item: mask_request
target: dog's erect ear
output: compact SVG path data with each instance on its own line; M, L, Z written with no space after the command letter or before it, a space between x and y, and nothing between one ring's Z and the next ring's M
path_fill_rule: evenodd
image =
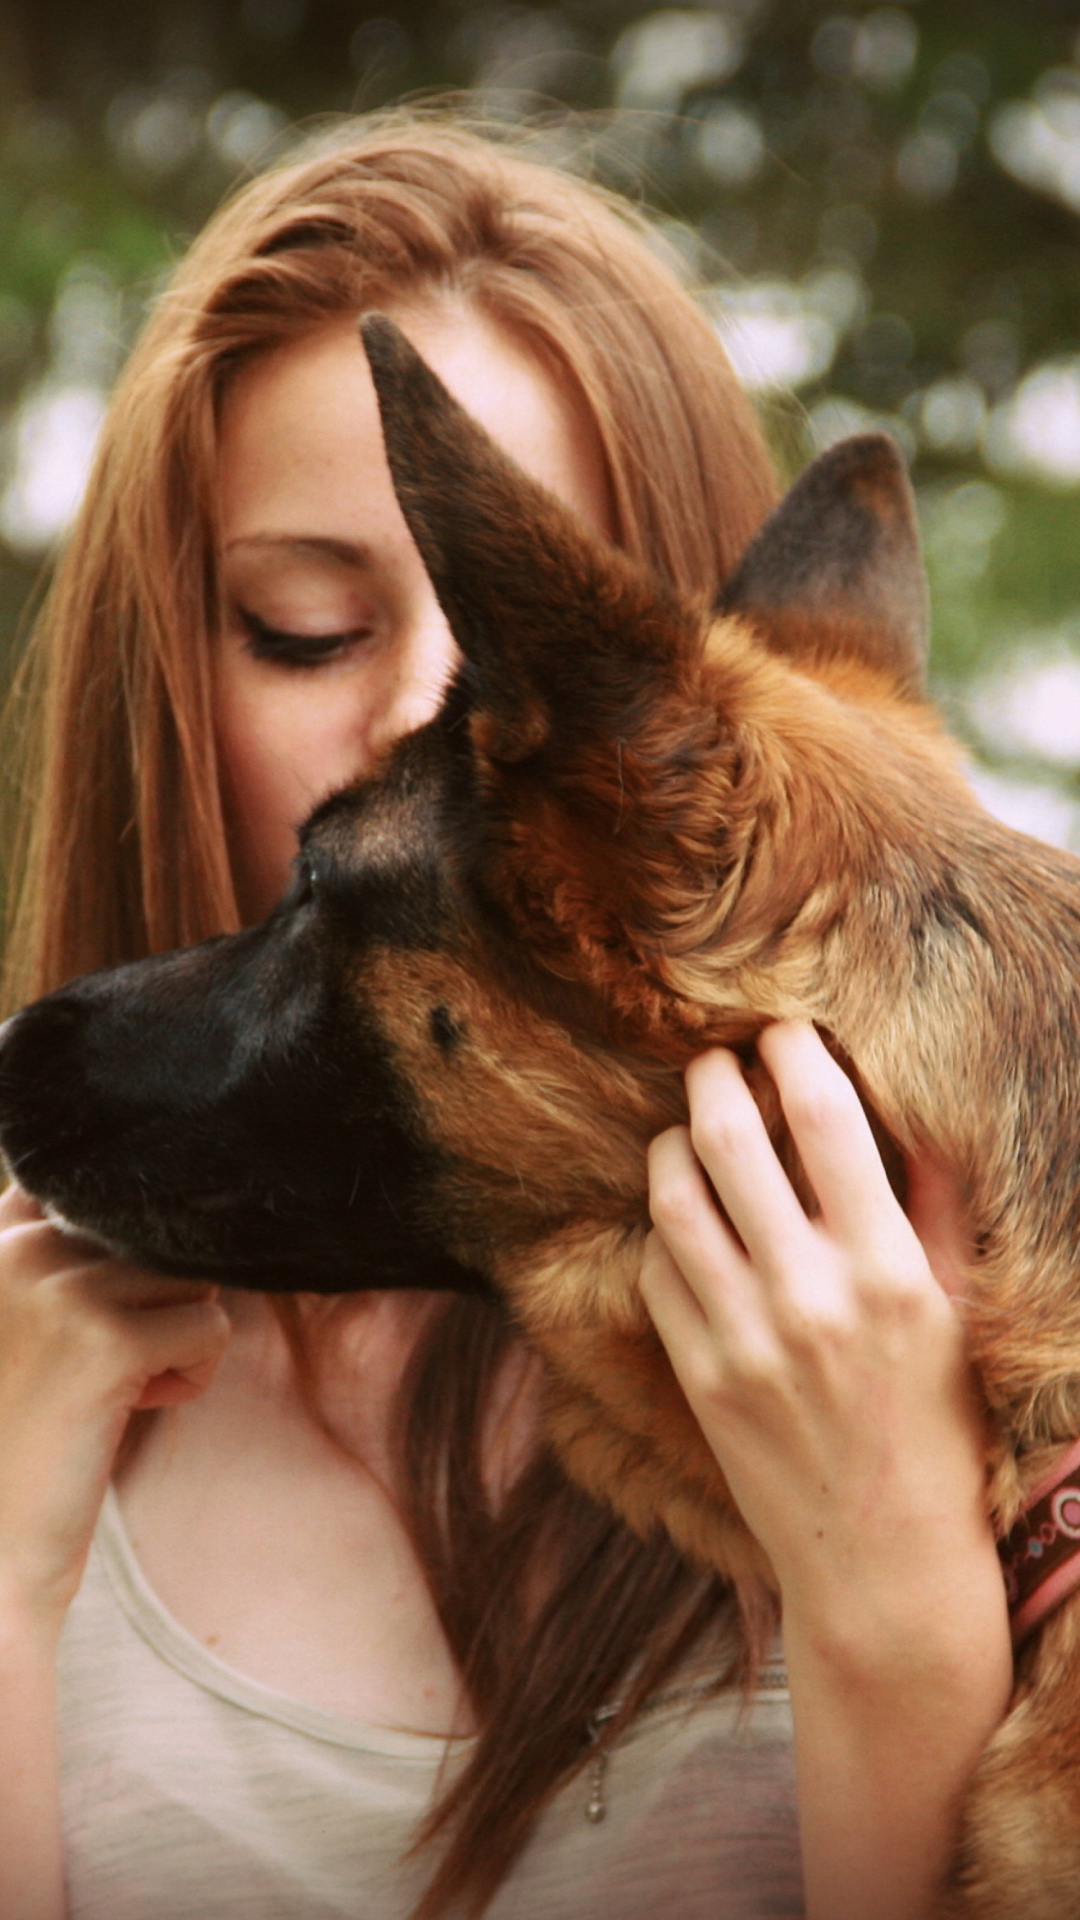
M625 733L627 709L669 680L686 651L699 645L701 625L640 568L601 537L590 532L566 506L522 471L450 395L393 322L381 314L369 314L359 323L381 410L386 450L397 497L465 661L475 707L484 718L484 749L493 761L508 765L526 759L547 741L556 715L560 748L572 748L575 737Z
M807 468L753 542L722 595L719 610L746 613L769 646L798 665L849 657L885 669L899 689L918 698L923 694L929 611L911 490L902 456L893 441L881 433L848 438L824 453Z

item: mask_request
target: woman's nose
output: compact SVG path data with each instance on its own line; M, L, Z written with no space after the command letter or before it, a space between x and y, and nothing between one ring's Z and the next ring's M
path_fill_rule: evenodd
M372 721L369 739L372 750L379 751L428 722L436 713L461 655L437 599L431 589L388 659L386 681Z

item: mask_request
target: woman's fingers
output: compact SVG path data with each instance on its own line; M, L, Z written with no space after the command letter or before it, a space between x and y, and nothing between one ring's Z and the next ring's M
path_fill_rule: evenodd
M150 1374L133 1404L137 1410L176 1405L198 1396L212 1380L231 1334L229 1318L218 1296L218 1288L202 1291L201 1296L175 1305L140 1304L131 1314L138 1327L138 1360L140 1371L150 1368Z
M913 1230L941 1287L954 1299L962 1298L971 1257L970 1227L954 1176L927 1152L908 1161L908 1207L906 1220L890 1185L870 1124L853 1084L810 1025L792 1022L771 1025L760 1035L759 1052L776 1085L789 1130L820 1208L822 1226L856 1257L872 1251L876 1266L893 1255L907 1259ZM758 1272L766 1279L791 1271L807 1258L806 1218L774 1151L737 1059L725 1050L714 1050L693 1061L686 1076L693 1110L693 1146Z
M228 1341L230 1324L217 1287L154 1274L106 1257L87 1243L51 1225L32 1201L12 1190L0 1202L0 1583L52 1629L62 1617L77 1583L118 1445L131 1410L188 1400L208 1386Z
M869 1122L852 1082L829 1053L817 1032L807 1024L787 1022L767 1027L759 1038L759 1053L775 1083L794 1144L819 1205L824 1227L852 1251L872 1246L880 1252L884 1230L890 1221L903 1234L904 1219L888 1180Z
M229 1339L232 1328L217 1285L156 1274L119 1262L100 1259L78 1264L53 1278L58 1318L94 1328L103 1348L112 1351L108 1370L134 1410L173 1405L192 1398L209 1385Z
M872 1613L900 1606L912 1578L910 1540L930 1567L958 1533L983 1545L983 1435L969 1388L961 1328L891 1187L857 1094L811 1027L767 1029L760 1050L777 1084L794 1143L822 1206L821 1217L808 1218L769 1140L765 1124L734 1056L719 1051L700 1057L687 1072L692 1127L660 1136L650 1158L650 1203L656 1231L648 1243L642 1292L690 1406L715 1453L747 1523L772 1559L787 1604L797 1601L807 1619L844 1614L856 1579ZM962 1221L955 1194L940 1170L919 1161L913 1169L916 1223L938 1249L941 1277L963 1266ZM735 1230L715 1205L717 1194Z
M648 1237L641 1281L647 1304L665 1341L694 1342L721 1322L729 1338L750 1320L755 1307L756 1281L749 1261L719 1211L686 1128L672 1128L654 1140L650 1149L649 1168L654 1232Z
M641 1293L652 1319L666 1346L681 1349L707 1334L707 1322L703 1307L657 1230L653 1229L646 1238L640 1274Z
M52 1226L35 1201L14 1185L0 1199L0 1228L14 1254L9 1284L15 1289L36 1291L58 1330L78 1324L101 1329L102 1343L111 1345L120 1364L126 1353L133 1380L142 1384L133 1405L142 1408L175 1404L194 1396L208 1385L230 1336L230 1323L216 1284L159 1274L102 1255L86 1241Z
M42 1226L47 1224L42 1208L20 1185L13 1181L0 1193L0 1233L12 1228L37 1225Z
M754 1267L767 1281L798 1262L807 1249L808 1222L772 1144L759 1109L735 1056L718 1048L698 1057L686 1071L691 1114L690 1141Z

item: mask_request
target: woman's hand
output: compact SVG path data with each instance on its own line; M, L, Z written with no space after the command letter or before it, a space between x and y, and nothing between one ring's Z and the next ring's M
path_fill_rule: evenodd
M965 1353L961 1291L966 1250L960 1201L941 1170L924 1161L910 1168L914 1229L890 1189L858 1096L811 1028L792 1024L767 1029L759 1044L821 1214L808 1218L783 1171L735 1057L719 1050L699 1058L687 1072L691 1123L656 1140L650 1158L651 1234L642 1275L643 1295L691 1405L752 1531L770 1555L780 1587L793 1702L809 1912L822 1920L923 1916L946 1860L961 1790L1008 1697L1011 1666L1003 1583L985 1508L985 1432Z
M213 1286L166 1278L102 1256L86 1244L55 1229L22 1191L13 1186L0 1199L0 1631L56 1633L76 1589L119 1442L130 1414L137 1409L171 1405L196 1396L210 1383L227 1342L230 1323Z
M685 1393L729 1480L740 1511L771 1557L786 1602L849 1615L853 1577L888 1606L898 1578L907 1585L913 1554L940 1568L945 1598L958 1538L986 1537L983 1431L969 1377L961 1321L891 1190L857 1094L811 1028L787 1024L765 1031L760 1053L777 1084L789 1127L822 1212L808 1219L778 1160L736 1058L718 1050L699 1058L688 1070L691 1128L671 1130L655 1141L649 1161L654 1233L647 1250L642 1288ZM955 1289L964 1258L957 1199L936 1178L944 1211L933 1216L942 1279ZM915 1179L925 1223L934 1173L927 1167Z

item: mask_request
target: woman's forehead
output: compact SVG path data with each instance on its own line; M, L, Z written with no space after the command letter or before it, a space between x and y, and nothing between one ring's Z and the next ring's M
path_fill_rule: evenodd
M224 394L219 436L221 501L227 537L258 530L246 524L252 507L258 520L281 513L300 494L344 500L386 476L377 403L353 315L346 315L313 333L264 351L237 371ZM576 509L599 531L609 533L611 520L606 469L594 420L576 390L522 338L462 297L432 293L386 307L451 392L523 469ZM290 524L276 531L325 533L334 529Z

